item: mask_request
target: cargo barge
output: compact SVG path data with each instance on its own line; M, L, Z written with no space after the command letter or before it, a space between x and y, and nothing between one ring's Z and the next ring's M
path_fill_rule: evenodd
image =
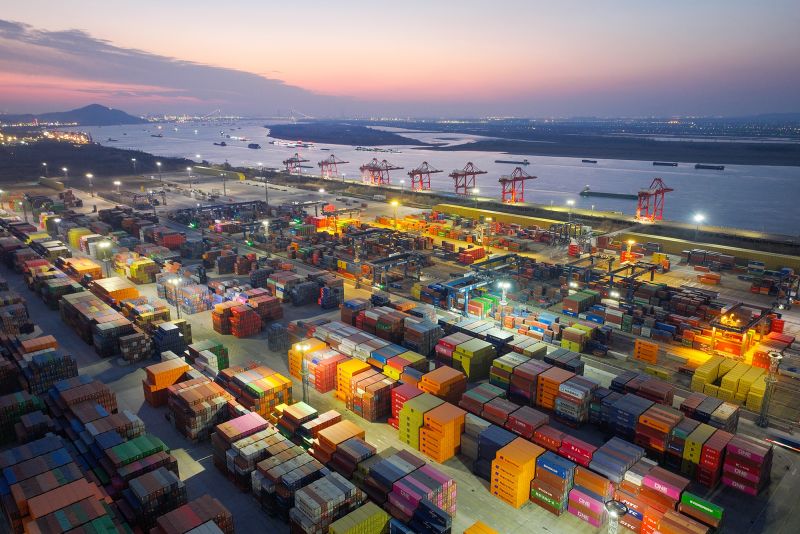
M590 159L581 159L582 163L586 163L595 164L599 161L591 159Z
M598 197L609 198L626 199L630 199L634 200L638 198L638 196L634 194L630 194L607 192L600 192L592 191L587 185L579 194L580 196L587 197Z
M679 163L675 162L670 162L654 161L653 164L655 166L664 166L677 167Z
M702 170L720 170L720 171L725 169L724 165L720 165L706 164L697 163L696 165L695 163L695 169Z
M521 161L509 160L495 160L495 163L511 164L520 165L524 165L526 166L530 164L529 160L525 159Z

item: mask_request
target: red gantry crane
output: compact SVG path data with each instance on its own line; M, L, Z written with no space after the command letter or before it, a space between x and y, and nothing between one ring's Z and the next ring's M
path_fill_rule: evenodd
M389 185L391 184L389 171L402 169L402 167L396 166L389 163L385 159L379 162L375 157L370 162L363 165L359 168L362 174L362 179L363 183L371 185Z
M527 173L520 167L516 167L511 175L503 176L498 180L502 187L502 203L511 203L524 202L524 187L525 181L538 178L536 176L532 176Z
M643 222L653 222L662 220L666 193L674 191L674 189L667 187L664 183L661 178L654 178L648 190L640 190L638 193L638 201L637 205L636 218Z
M425 161L418 167L407 173L411 180L411 191L422 191L431 189L431 174L440 173L442 171L431 166Z
M476 185L476 176L480 174L487 174L487 172L476 168L472 162L468 162L462 170L457 169L451 172L448 176L454 179L455 193L465 196L469 195L472 189L474 189Z
M302 170L302 163L310 161L301 157L299 153L295 153L292 157L282 162L285 167L286 171L290 174L301 174Z
M345 164L349 162L337 158L335 155L331 154L327 159L317 162L323 179L339 178L338 165L341 164Z

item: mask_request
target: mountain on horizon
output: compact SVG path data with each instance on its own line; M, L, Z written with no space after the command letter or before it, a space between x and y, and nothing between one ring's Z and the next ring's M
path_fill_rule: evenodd
M91 104L80 108L62 112L52 112L40 114L14 114L0 115L0 121L9 122L27 122L35 120L50 123L56 122L65 123L76 123L83 126L102 126L147 123L144 119L129 114L121 110L111 108L97 104Z

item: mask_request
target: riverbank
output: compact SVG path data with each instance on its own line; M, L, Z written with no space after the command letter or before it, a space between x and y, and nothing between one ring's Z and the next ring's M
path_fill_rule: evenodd
M156 161L161 162L161 172L184 169L194 164L192 160L182 158L160 157L141 151L108 147L93 143L82 145L75 145L65 142L41 141L33 144L0 145L0 183L10 184L37 179L45 173L42 163L46 162L49 176L67 182L78 177L81 181L87 173L92 173L99 182L110 176L129 174L134 170L140 173L158 174ZM67 173L62 172L62 168L68 168Z
M320 143L341 144L359 146L406 145L423 146L432 146L422 142L387 131L379 130L360 125L348 123L301 123L297 124L283 124L265 125L270 131L270 137L290 141L298 141Z

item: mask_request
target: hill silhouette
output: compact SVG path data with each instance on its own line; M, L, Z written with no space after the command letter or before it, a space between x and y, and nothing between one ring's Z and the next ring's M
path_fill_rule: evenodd
M61 112L52 112L40 114L18 114L0 115L0 120L7 122L29 122L35 120L42 122L76 123L80 125L95 126L102 126L128 124L138 124L148 122L143 119L129 114L121 110L111 108L97 104L91 104L80 108Z

